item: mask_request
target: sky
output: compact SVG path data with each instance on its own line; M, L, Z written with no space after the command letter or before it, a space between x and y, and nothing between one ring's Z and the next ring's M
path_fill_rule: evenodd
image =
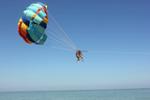
M150 27L150 0L38 0L40 1L34 0L1 0L0 6L1 6L0 13L0 30L1 28L0 37L0 91L45 90L67 90L98 89L111 89L134 88L150 88ZM84 52L84 57L85 57L83 62L77 63L75 56L75 52L68 52L68 51L51 48L51 43L49 37L44 45L27 45L19 35L17 31L17 25L18 21L21 16L24 9L29 5L35 2L42 2L48 4L48 13L52 14L75 44L80 48L89 52Z

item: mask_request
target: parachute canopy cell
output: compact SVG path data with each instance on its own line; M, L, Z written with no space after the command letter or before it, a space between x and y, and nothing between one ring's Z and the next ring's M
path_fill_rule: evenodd
M44 44L47 38L47 35L45 33L45 29L47 28L48 20L47 5L46 5L42 3L38 2L39 3L34 3L30 5L23 11L23 15L22 16L19 20L18 25L18 31L20 35L24 40L25 42L29 44L33 43L38 44Z

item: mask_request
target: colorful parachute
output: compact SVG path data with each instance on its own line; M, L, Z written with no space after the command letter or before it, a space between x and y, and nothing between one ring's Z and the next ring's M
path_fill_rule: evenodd
M47 5L46 5L42 3L34 3L30 5L23 11L23 14L18 23L18 31L20 35L24 40L25 42L29 44L33 43L38 44L44 44L45 40L46 42L47 36L45 33L45 30L47 27L48 20Z
M78 61L82 60L83 58L82 51L77 48L75 44L70 38L64 30L50 13L49 14L49 19L48 16L47 9L47 5L44 4L40 2L37 3L33 3L26 8L23 12L23 14L21 18L19 19L18 26L18 31L20 35L26 43L30 44L32 43L37 44L39 45L44 44L47 39L47 35L49 35L50 40L52 40L51 43L52 45L54 41L54 45L53 48L57 48L59 49L71 51L76 52L76 56ZM48 21L48 20L50 21L49 26L48 32L46 32L45 32L47 27ZM48 33L46 34L44 33Z

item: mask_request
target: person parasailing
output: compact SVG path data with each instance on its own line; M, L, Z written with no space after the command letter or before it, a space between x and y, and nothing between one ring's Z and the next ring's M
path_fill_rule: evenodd
M83 60L83 54L81 50L77 50L76 53L76 57L78 62L79 61Z

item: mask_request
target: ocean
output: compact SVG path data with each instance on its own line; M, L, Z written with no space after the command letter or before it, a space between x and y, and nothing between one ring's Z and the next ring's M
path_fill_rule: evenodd
M42 91L18 92L0 92L0 100L150 100L150 89L115 89L117 90L113 89L115 90L84 90L76 91L78 90L72 91Z

